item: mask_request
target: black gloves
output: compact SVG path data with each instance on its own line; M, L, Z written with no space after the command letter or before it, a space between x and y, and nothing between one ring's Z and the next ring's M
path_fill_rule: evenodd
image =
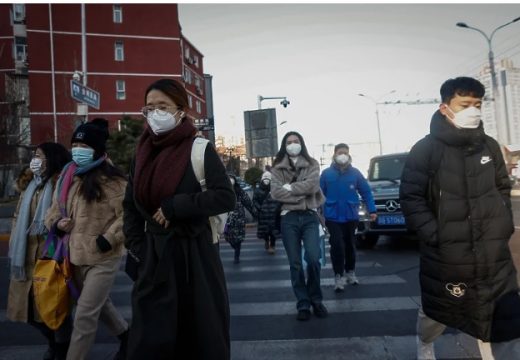
M112 250L112 246L111 245L108 241L103 235L99 235L96 239L96 244L100 251L104 253L109 251Z

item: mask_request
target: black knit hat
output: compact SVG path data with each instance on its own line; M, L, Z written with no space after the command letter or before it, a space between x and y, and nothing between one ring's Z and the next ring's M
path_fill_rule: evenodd
M100 118L95 118L90 122L79 125L74 132L72 136L71 143L78 142L83 143L93 148L95 152L95 158L102 156L106 151L106 141L109 139L108 122L106 119Z

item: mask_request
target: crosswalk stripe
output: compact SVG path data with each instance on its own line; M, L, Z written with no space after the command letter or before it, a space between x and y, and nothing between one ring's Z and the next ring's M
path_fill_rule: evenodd
M232 341L231 346L232 360L248 360L253 358L257 360L266 360L279 359L290 360L313 359L342 360L346 359L367 360L383 360L396 359L403 360L416 358L416 338L414 334L405 336L382 336L339 338L300 339L276 340ZM446 334L439 337L436 341L437 358L448 359L480 359L475 339L465 334L459 333L457 334Z
M265 265L245 266L243 264L244 260L265 260L266 256L261 257L252 257L245 259L241 258L242 264L237 266L236 264L224 264L224 269L226 273L245 273L264 272L285 271L289 271L289 266L286 257L280 258L272 258L278 260L284 260L284 264L269 264ZM356 264L356 268L382 268L382 265L376 262L368 261L357 261ZM125 272L121 271L117 273L116 278L126 278L127 276ZM329 260L324 267L321 267L322 270L327 269L332 269L332 265Z
M261 272L272 271L280 271L289 270L289 263L281 265L272 265L246 266L240 266L235 273ZM368 261L356 262L356 268L371 268L376 267L378 268L383 267L379 263L375 262ZM332 266L329 261L322 269L332 269ZM226 267L225 265L224 269L230 272L235 269L230 266Z
M281 288L291 288L291 279L285 280L260 280L238 281L228 281L227 286L228 290L235 289L258 289ZM359 282L364 285L398 284L404 283L407 281L396 275L379 275L375 276L358 276ZM114 285L112 288L111 293L119 293L130 292L133 285L129 284L130 285ZM335 278L330 277L321 277L321 286L330 286L334 285Z
M229 281L227 284L229 289L248 289L285 288L283 287L291 288L291 279L285 280L265 280L243 281ZM404 283L407 281L396 275L383 275L379 276L358 276L360 283L365 285L396 284ZM322 276L321 281L322 286L330 286L334 284L334 278L330 277L323 278Z
M374 311L405 310L410 310L417 309L420 301L420 297L384 297L382 298L339 299L333 300L324 300L323 302L330 313L345 313ZM296 311L296 301L286 301L284 302L244 303L230 303L230 310L231 316L259 316L282 315L293 315ZM131 310L131 306L117 306L118 310L124 318L130 319L132 314ZM0 321L6 321L5 312L0 312Z
M418 309L420 297L383 297L381 298L340 299L332 300L324 300L323 302L330 313L346 313L357 312L378 311L401 310L409 310ZM288 302L243 303L230 304L231 312L231 316L246 316L279 315L284 315L295 314L296 310L296 301L290 301Z

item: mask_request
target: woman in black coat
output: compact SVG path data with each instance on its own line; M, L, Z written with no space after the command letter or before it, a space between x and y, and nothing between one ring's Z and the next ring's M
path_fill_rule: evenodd
M188 108L188 99L183 86L174 80L164 79L151 84L145 95L146 106L143 111L148 123L138 143L135 160L132 164L124 204L124 230L126 237L125 245L140 264L137 278L132 293L132 321L129 338L128 359L205 359L226 360L230 358L229 319L229 306L224 274L217 247L213 243L208 217L232 210L235 204L235 197L224 167L212 145L205 148L204 163L207 190L202 192L190 162L192 143L197 130L185 116L184 110Z
M266 171L262 175L260 183L253 196L253 203L258 213L258 218L257 237L264 240L266 250L271 254L275 254L275 248L276 238L280 236L280 207L281 203L273 199L270 192L271 173Z
M234 264L239 264L240 260L241 245L245 238L245 228L246 222L245 209L247 209L253 217L257 216L256 210L255 210L251 199L240 186L236 178L233 174L228 174L236 196L236 204L234 210L228 214L224 234L226 240L234 250Z

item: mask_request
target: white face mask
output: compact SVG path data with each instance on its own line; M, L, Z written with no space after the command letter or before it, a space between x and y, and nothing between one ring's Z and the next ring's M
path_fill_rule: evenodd
M158 109L154 109L156 110L150 112L147 116L147 121L154 134L159 135L169 131L173 129L177 126L180 121L176 120L175 116L179 111L172 113L166 111L162 111Z
M349 155L345 154L340 154L335 157L335 162L340 165L345 165L350 163L351 159Z
M449 107L445 107L453 114L453 118L451 120L456 127L459 128L475 129L479 126L481 119L481 110L477 108L472 106L465 109L456 113L452 111Z
M301 150L301 145L298 143L292 143L286 146L286 150L290 157L291 156L297 156L300 154Z
M34 175L39 176L43 175L42 174L42 163L43 163L42 159L36 158L32 158L29 167L30 165L30 170L32 171Z

